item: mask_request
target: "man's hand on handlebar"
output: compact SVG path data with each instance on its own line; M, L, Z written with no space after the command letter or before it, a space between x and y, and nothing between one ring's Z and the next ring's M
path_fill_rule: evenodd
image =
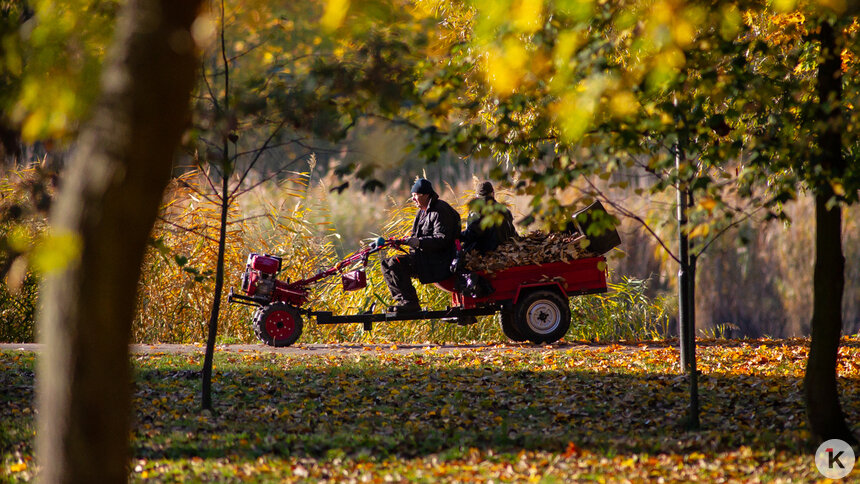
M402 247L404 245L414 248L418 248L419 244L419 240L415 237L403 238L393 238L385 239L381 238L378 238L369 245L372 250L380 249L387 246L392 246L404 251Z

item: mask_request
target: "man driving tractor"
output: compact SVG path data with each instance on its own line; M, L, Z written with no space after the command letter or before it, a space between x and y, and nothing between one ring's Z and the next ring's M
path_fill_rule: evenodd
M412 188L412 198L418 209L410 235L407 239L379 238L373 243L309 277L296 280L279 280L283 259L277 255L250 253L241 280L241 291L235 294L232 287L227 301L256 307L252 321L254 333L265 344L278 347L291 346L301 336L304 316L316 318L317 324L362 323L368 332L376 322L439 319L463 325L475 322L477 317L500 314L503 333L513 341L530 341L535 344L554 343L567 333L571 320L569 296L607 292L605 257L589 252L570 260L508 261L514 264L486 273L472 273L452 266L457 256L456 243L460 227L460 214L440 199L429 181L419 178ZM310 286L333 275L341 274L345 291L366 287L363 270L368 265L368 257L390 247L411 246L411 252L382 260L383 275L396 304L384 313L368 311L357 314L336 315L329 311L318 311L307 308L312 301ZM451 294L452 305L443 310L422 310L416 291L411 282L415 276L423 283L437 283ZM482 184L475 193L484 198L484 207L492 201L490 184ZM475 282L470 276L485 278L485 286ZM342 271L361 263L362 268L346 273ZM345 276L359 272L353 280Z
M451 276L450 265L456 254L455 240L460 236L461 219L458 212L447 203L439 198L430 181L420 177L411 188L412 200L419 209L414 220L410 236L404 242L413 249L408 253L398 255L382 260L382 272L395 303L389 310L398 313L404 313L420 311L420 301L410 278L416 277L423 284L441 281Z

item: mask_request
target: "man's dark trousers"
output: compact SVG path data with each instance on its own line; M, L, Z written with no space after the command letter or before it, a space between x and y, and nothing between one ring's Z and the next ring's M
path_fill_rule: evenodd
M394 300L399 304L421 305L416 291L410 279L416 275L414 254L402 254L382 260L381 264L383 277L387 284Z

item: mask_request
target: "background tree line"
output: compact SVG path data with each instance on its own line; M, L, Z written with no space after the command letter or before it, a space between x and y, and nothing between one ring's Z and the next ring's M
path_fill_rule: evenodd
M421 172L467 191L474 175L481 177L504 166L522 165L512 172L517 183L533 185L518 196L512 179L501 183L512 188L521 218L533 217L529 192L546 191L547 212L577 209L595 195L586 181L589 167L606 167L601 186L668 241L673 241L672 208L671 180L654 168L670 161L671 136L656 132L642 139L657 119L666 120L658 90L642 91L642 102L629 87L642 72L627 75L628 65L596 67L610 50L640 52L630 33L619 29L635 9L620 6L605 12L603 23L618 32L617 40L594 29L569 31L582 13L565 3L528 43L513 42L513 34L495 41L494 55L527 47L539 50L542 64L523 76L524 66L475 63L487 48L485 39L469 40L473 22L500 22L470 14L466 4L420 3L426 11L446 12L446 22L436 26L420 9L375 10L368 16L363 3L355 3L336 31L349 33L335 38L318 22L327 3L285 7L245 1L242 5L224 5L223 54L211 49L196 97L193 135L176 164L176 174L225 158L215 147L226 131L237 139L233 172L247 174L245 188L269 177L287 177L285 171L308 171L310 153L314 154L312 181L353 173L352 188L384 180L391 191L370 193L367 203L385 208L389 197ZM809 333L807 305L797 286L810 286L804 266L813 259L799 244L786 244L780 224L760 224L768 215L758 203L764 193L747 203L735 187L735 193L707 194L692 210L692 241L713 247L702 258L698 281L713 289L697 298L698 327L710 332L720 325L734 336L787 336ZM686 27L704 15L703 8L675 6L668 32L683 38L664 37L658 55L674 55L678 43L687 47L687 69L695 61L706 65L681 84L695 102L684 122L696 132L695 141L713 162L698 161L696 191L717 192L739 180L756 180L748 163L729 167L742 144L749 158L756 157L742 141L752 109L777 91L779 72L769 73L739 111L726 99L727 93L742 94L751 76L731 67L744 45L755 45L759 58L744 65L771 67L769 44L809 79L811 55L802 53L805 16L799 13L776 13L767 19L749 9L744 20L736 7L720 6L716 27L694 40ZM52 65L51 71L75 73L56 90L43 86L44 95L25 95L5 111L7 120L24 117L18 128L51 135L23 147L54 172L63 165L67 152L60 140L73 138L80 108L93 96L93 81L83 90L76 86L96 73L116 7L108 3L88 7L88 19L68 17L64 30L78 40L70 45L81 66ZM25 49L17 35L19 24L32 28L32 8L12 1L5 11L12 54L30 56L28 71L10 55L4 77L11 87L30 85L26 93L39 92L38 75L58 53L58 27L44 26L42 39ZM676 282L670 260L640 223L624 221L624 258L614 264L619 274L648 280L652 297L673 291ZM582 84L584 78L592 87L608 130L583 132L591 147L564 148L551 133L542 138L534 133L551 128L551 118L562 119L561 106L574 106L558 91ZM335 205L329 208L341 255L381 227L383 220L371 213L365 221L339 214ZM493 69L490 85L525 82L514 95L501 97L493 133L477 135L482 116L487 117L496 95L482 87L487 70ZM844 297L843 307L848 332L858 328L857 297ZM730 295L740 279L750 292L768 294L764 305ZM811 230L812 217L799 204L791 230ZM846 294L860 290L856 267L847 266ZM400 79L367 60L375 57L398 66ZM794 188L790 186L767 195L778 204ZM554 78L554 84L531 89L540 74ZM576 61L564 66L552 59L569 51ZM230 90L232 106L220 113L218 103ZM218 33L214 8L208 33L211 43ZM569 174L546 162L571 160ZM498 154L501 165L491 156L493 145L517 155ZM640 80L644 88L663 75L659 71ZM712 243L709 238L734 222L724 238ZM717 46L720 57L697 48L704 44ZM646 108L637 122L628 111L638 106ZM845 235L851 238L853 217L846 217ZM853 66L853 53L846 49L846 66ZM390 77L384 93L373 88ZM535 184L523 179L536 173L541 177ZM381 22L400 27L380 29L373 26ZM654 37L661 29L640 27ZM640 140L656 140L644 147L634 146ZM488 25L477 30L489 33L498 27ZM47 190L29 183L23 190ZM518 140L516 136L534 136L536 141ZM216 168L211 175L217 185L220 175ZM571 118L590 119L585 111ZM598 39L586 45L586 33ZM229 71L229 89L221 82ZM332 204L345 197L331 194ZM342 187L343 179L327 186ZM422 78L417 89L409 83Z

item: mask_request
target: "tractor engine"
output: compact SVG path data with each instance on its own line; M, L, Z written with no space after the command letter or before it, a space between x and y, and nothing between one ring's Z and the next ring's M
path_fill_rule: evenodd
M281 269L282 259L276 256L251 253L248 257L246 267L241 279L242 285L242 290L250 297L261 302L266 303L272 301L273 296L277 283L276 275Z

